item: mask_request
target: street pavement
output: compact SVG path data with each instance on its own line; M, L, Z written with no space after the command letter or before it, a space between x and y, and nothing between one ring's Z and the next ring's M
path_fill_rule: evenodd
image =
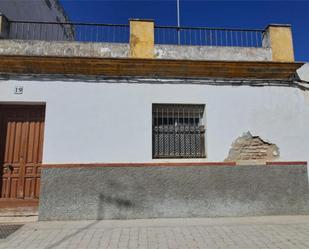
M263 217L221 218L214 218L170 219L125 220L93 221L73 221L31 222L26 224L7 238L0 241L0 248L27 248L31 249L42 248L52 249L57 248L68 248L81 249L85 248L122 249L128 248L151 249L185 249L186 248L229 249L309 249L309 216L267 216Z

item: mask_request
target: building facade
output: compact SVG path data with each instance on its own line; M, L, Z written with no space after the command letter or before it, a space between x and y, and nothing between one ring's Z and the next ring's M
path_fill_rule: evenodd
M64 25L61 23L69 23L69 20L61 4L58 0L28 0L26 1L14 0L8 1L0 1L0 10L2 30L0 37L4 38L26 40L34 40L38 39L51 40L74 40L74 28L70 25Z
M0 40L0 64L1 72L0 91L2 187L2 199L40 199L39 215L41 220L62 219L94 219L172 217L190 217L283 214L303 214L309 212L309 191L307 169L309 150L309 100L306 65L294 61L291 28L285 25L271 25L261 32L257 30L234 31L230 30L217 36L204 29L205 40L195 40L194 44L186 44L190 37L185 29L180 33L182 45L170 44L169 40L159 42L158 33L162 27L155 27L152 21L130 20L130 43L85 43L80 41Z

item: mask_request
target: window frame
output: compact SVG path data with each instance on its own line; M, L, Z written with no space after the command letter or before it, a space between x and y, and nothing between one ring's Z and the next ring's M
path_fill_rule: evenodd
M195 104L181 103L152 103L152 159L158 160L159 159L192 159L190 160L199 159L203 159L207 158L206 145L206 104L194 103ZM164 140L164 133L167 126L167 132L170 133L170 125L175 126L173 139L175 139L172 146L169 133L168 136L168 143L162 141L163 152L160 156L159 140L159 136L162 135ZM176 127L175 120L175 112L174 110L173 115L169 116L169 109L173 109L178 110L177 124L182 118L182 124ZM158 108L162 110L162 117L155 117L155 112L157 116ZM161 125L155 124L155 120L161 118L163 119ZM186 140L189 134L189 147L190 153L188 153L188 147L186 147L188 143ZM165 144L168 144L168 150L167 155L164 150ZM197 113L199 115L198 120L198 124L195 123ZM164 107L167 111L167 115L164 118ZM184 110L180 118L179 114L179 110ZM173 153L170 153L170 147L174 147ZM165 120L173 119L174 123ZM195 144L192 143L192 137L194 137ZM163 132L159 133L160 125ZM194 120L194 126L190 121ZM183 129L183 133L178 130ZM176 143L176 137L179 140ZM188 114L187 118L184 114ZM195 151L192 155L192 150ZM192 127L194 131L191 131ZM178 137L176 135L178 131ZM190 111L192 115L190 116Z

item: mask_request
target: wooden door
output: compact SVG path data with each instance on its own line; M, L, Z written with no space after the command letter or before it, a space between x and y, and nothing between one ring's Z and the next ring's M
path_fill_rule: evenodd
M21 105L0 105L0 176L1 198L35 199L39 197L40 187L40 174L42 159L43 140L44 128L45 106Z

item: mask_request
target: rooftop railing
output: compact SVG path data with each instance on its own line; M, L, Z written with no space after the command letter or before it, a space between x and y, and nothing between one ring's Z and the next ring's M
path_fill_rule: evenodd
M12 39L33 40L58 41L68 41L91 42L102 42L129 43L129 25L125 24L106 24L84 23L75 23L47 22L41 22L19 21L9 21L9 38Z
M78 23L68 22L64 23L58 22L43 22L21 21L8 21L8 39L34 40L57 41L99 42L122 43L128 43L130 38L130 26L127 24L107 24L85 23ZM264 30L258 29L234 29L218 28L196 27L154 26L154 34L155 44L185 45L198 46L224 46L247 47L262 47Z
M218 28L196 27L179 27L159 26L155 26L155 43L158 44L190 45L201 46L226 46L249 47L262 47L263 43L263 36L264 30L256 29L236 29Z

